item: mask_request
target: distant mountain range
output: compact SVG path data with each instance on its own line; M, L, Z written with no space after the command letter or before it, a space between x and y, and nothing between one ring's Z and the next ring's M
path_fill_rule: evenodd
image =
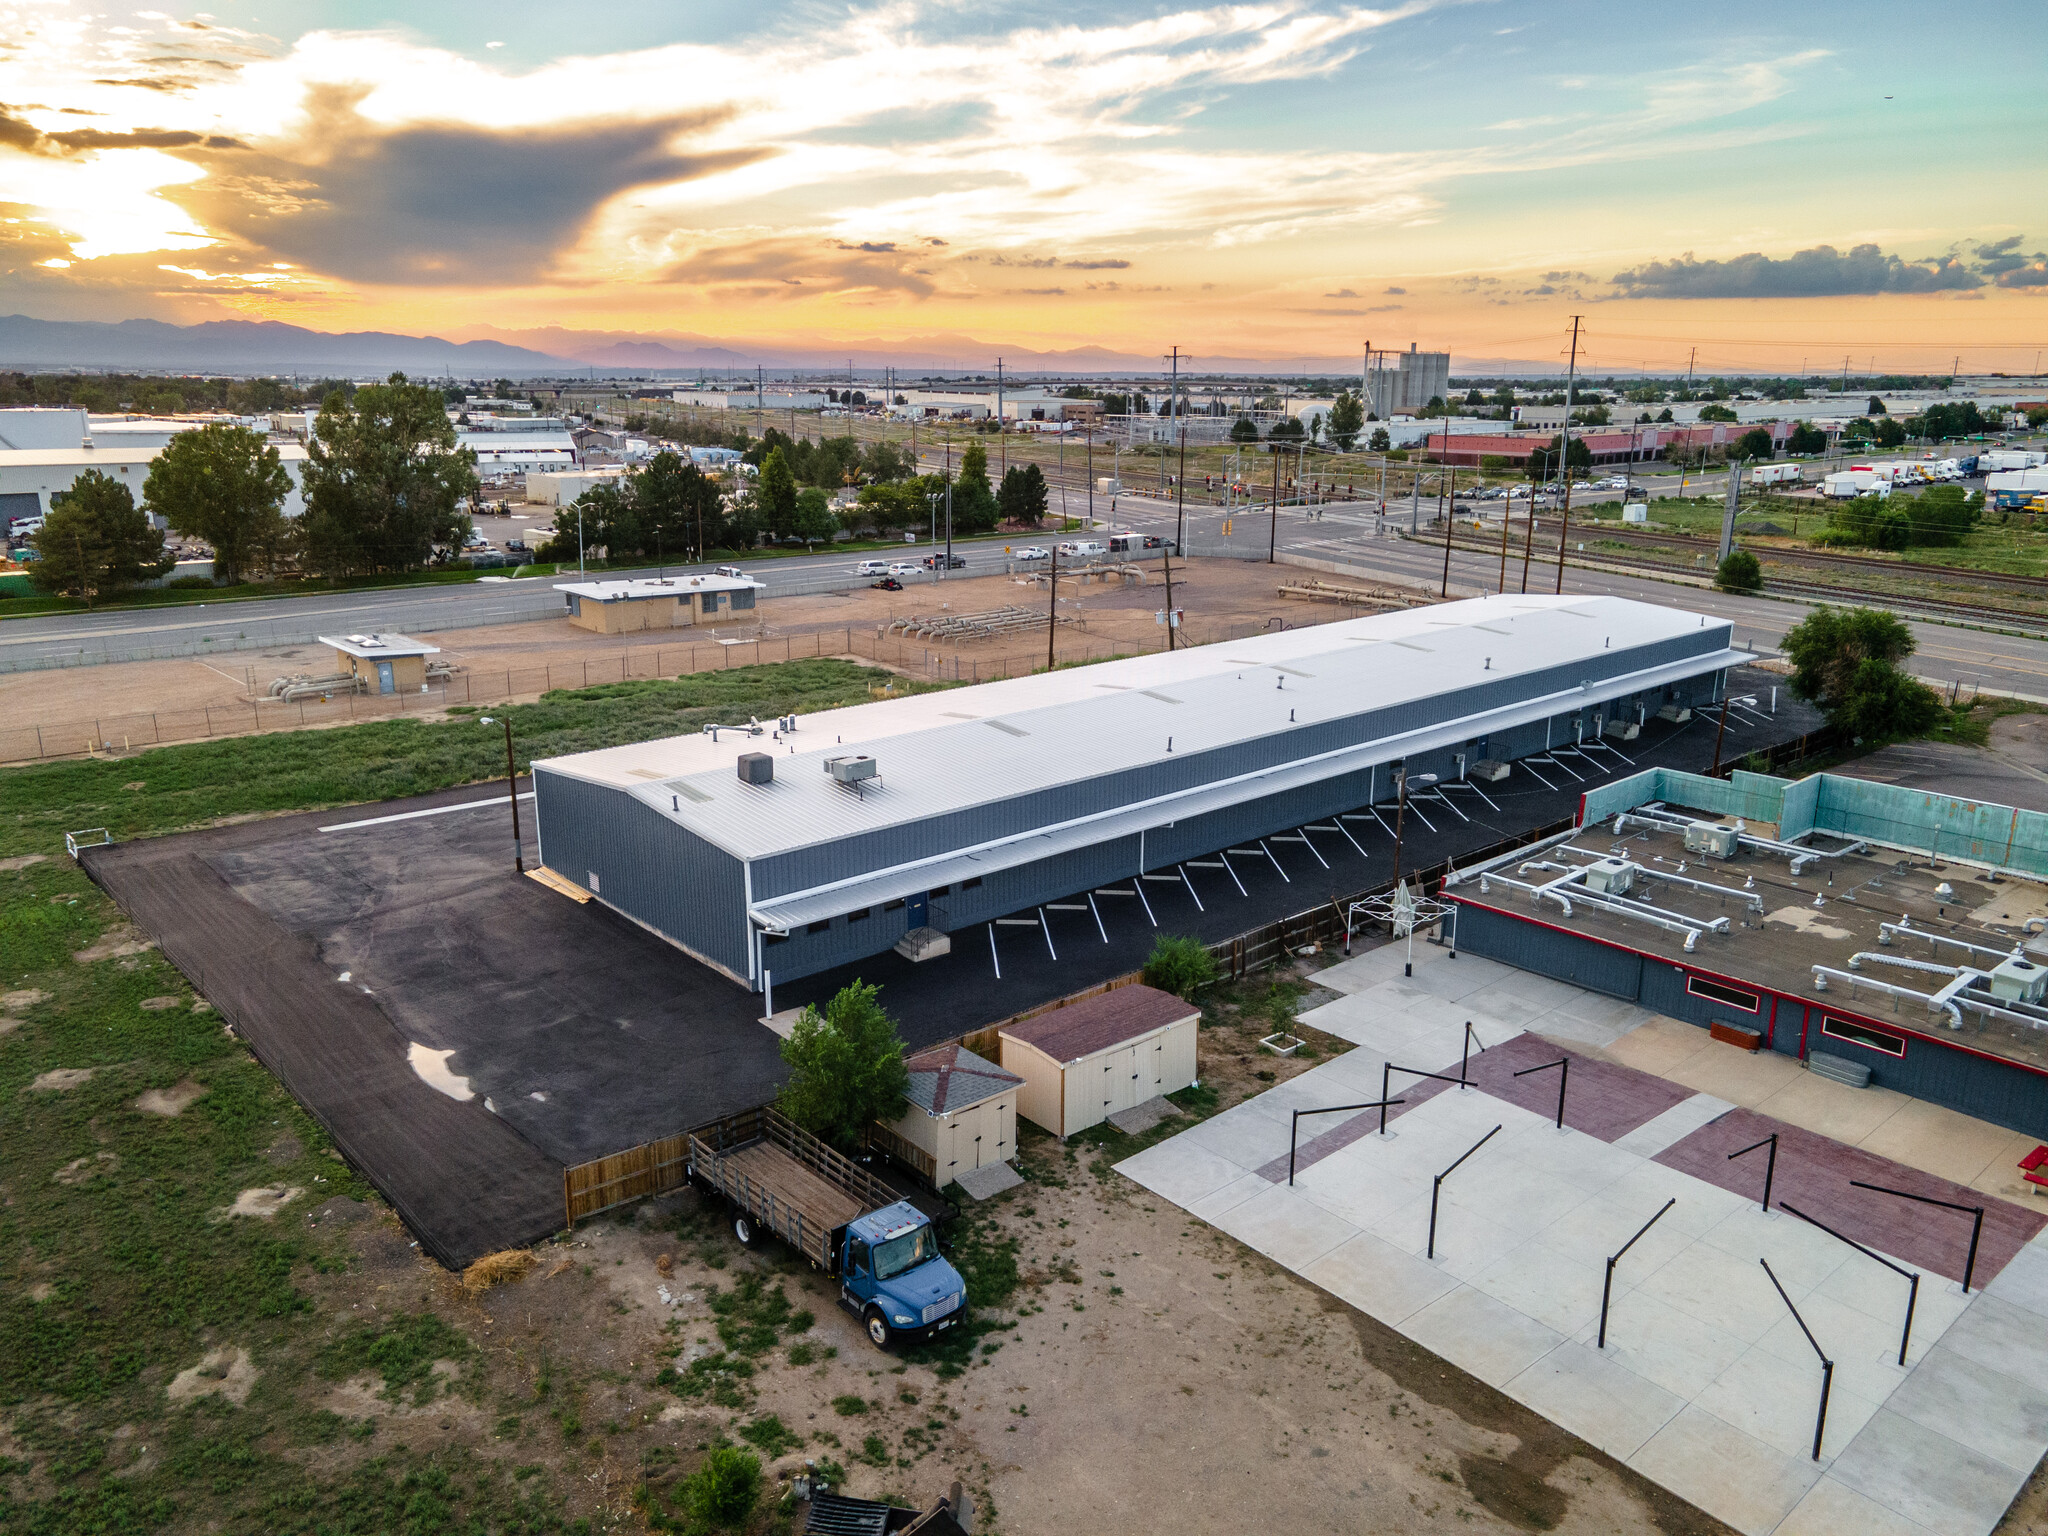
M107 322L48 321L17 314L0 317L0 368L80 368L365 377L400 369L420 377L663 376L681 381L696 375L730 377L760 368L784 375L794 371L822 383L845 378L849 365L866 382L885 366L908 375L978 373L994 377L998 356L1007 375L1159 376L1168 370L1166 359L1091 346L1059 351L1022 350L951 333L884 341L765 345L680 333L645 334L548 328L522 331L497 330L465 341L378 332L327 333L279 322L215 321L186 326L146 319ZM1359 369L1355 356L1268 358L1184 356L1182 373L1349 376ZM1456 359L1460 373L1539 374L1556 371L1536 364Z

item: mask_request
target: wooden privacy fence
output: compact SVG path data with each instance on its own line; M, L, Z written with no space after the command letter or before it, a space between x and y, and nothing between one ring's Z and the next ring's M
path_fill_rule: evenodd
M579 1219L619 1204L664 1193L687 1182L688 1133L668 1136L581 1164L566 1166L563 1171L563 1187L567 1225L572 1228Z

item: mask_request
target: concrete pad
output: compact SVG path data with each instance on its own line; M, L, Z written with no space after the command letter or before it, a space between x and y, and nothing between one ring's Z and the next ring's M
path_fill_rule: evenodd
M1984 1536L1998 1523L2026 1480L2026 1474L1884 1407L1834 1459L1829 1477L1876 1503L1943 1536Z
M1184 1208L1201 1219L1214 1225L1225 1213L1273 1188L1270 1182L1257 1173L1245 1173L1212 1192L1188 1203Z
M1526 989L1500 983L1479 989L1460 1000L1476 1010L1481 1010L1493 1019L1524 1029L1563 1006L1562 1000L1525 996Z
M2024 1156L2041 1142L2038 1137L2015 1135L1977 1176L1967 1182L1970 1188L2017 1204L2048 1208L2048 1192L2025 1182L2017 1165Z
M2013 1306L2023 1308L2048 1319L2048 1248L2036 1243L2023 1247L1989 1285L1982 1287L1985 1293Z
M1303 1268L1304 1277L1367 1313L1397 1326L1456 1287L1459 1282L1435 1266L1404 1252L1370 1233L1360 1233Z
M1757 1108L1777 1119L1852 1145L1858 1145L1909 1102L1903 1095L1878 1087L1855 1089L1795 1068L1796 1075L1776 1092L1747 1103L1747 1107Z
M1694 1405L1682 1409L1625 1462L1634 1469L1751 1536L1771 1532L1820 1478L1820 1468L1803 1455L1789 1456Z
M1641 1162L1602 1191L1602 1199L1623 1212L1638 1212L1636 1226L1649 1219L1668 1198L1678 1202L1658 1222L1659 1227L1670 1226L1698 1237L1749 1204L1743 1197L1654 1162Z
M1596 1320L1605 1268L1533 1243L1524 1243L1479 1272L1470 1283L1476 1288L1569 1338L1577 1335L1591 1318Z
M1734 1106L1728 1101L1706 1093L1697 1093L1617 1139L1613 1144L1617 1147L1645 1158L1651 1158L1715 1120Z
M1836 1365L1835 1389L1838 1394L1846 1390L1877 1404L1883 1402L1907 1379L1911 1368L1924 1358L1934 1342L1933 1334L1923 1332L1917 1320L1907 1368L1897 1365L1905 1286L1900 1284L1900 1308L1891 1318L1875 1318L1815 1293L1799 1302L1801 1316ZM1792 1316L1781 1307L1782 1316L1758 1341L1756 1347L1799 1367L1816 1366L1813 1351Z
M1503 1387L1563 1341L1562 1335L1483 1293L1462 1286L1405 1319L1402 1331L1425 1347L1495 1387Z
M1858 1143L1863 1149L1967 1186L2004 1158L2008 1148L2018 1147L2011 1160L2016 1181L2018 1160L2034 1143L2007 1130L1930 1102L1909 1100Z
M1245 1166L1190 1142L1185 1133L1134 1155L1116 1166L1117 1171L1174 1204L1184 1207L1245 1174Z
M1283 1266L1298 1272L1358 1233L1358 1229L1283 1186L1268 1186L1265 1191L1220 1213L1211 1224Z
M1938 1434L1947 1436L2028 1475L2048 1449L2048 1385L2022 1382L1936 1345L1885 1404L1886 1409Z
M1885 1507L1842 1484L1831 1475L1824 1475L1778 1527L1775 1536L1933 1536L1928 1528Z
M959 1187L977 1201L982 1201L1022 1184L1024 1180L1012 1166L1005 1162L997 1162L960 1174L955 1181Z
M1691 1401L1751 1347L1744 1341L1637 1289L1626 1289L1617 1281L1610 1308L1605 1354L1647 1381ZM1597 1309L1592 1320L1575 1333L1576 1342L1598 1350Z
M1758 1257L1768 1259L1780 1283L1797 1299L1817 1289L1850 1262L1885 1270L1837 1239L1789 1213L1763 1213L1759 1207L1746 1204L1702 1235L1701 1242L1757 1267ZM1907 1282L1894 1275L1902 1298Z
M1546 1171L1502 1157L1491 1163L1486 1161L1499 1137L1461 1166L1443 1185L1442 1205L1472 1213L1506 1230L1527 1238L1558 1221L1588 1198L1584 1190L1553 1177Z
M1506 1389L1510 1395L1612 1456L1626 1460L1684 1407L1684 1399L1651 1383L1619 1363L1582 1344L1567 1340L1512 1380Z
M1362 1230L1375 1229L1418 1200L1426 1201L1429 1191L1428 1181L1375 1169L1368 1178L1359 1176L1355 1161L1332 1157L1297 1175L1294 1190L1333 1214Z
M2031 1383L2048 1383L2048 1329L2042 1328L2037 1314L1987 1294L1978 1296L1969 1307L1942 1335L1942 1346L1997 1372Z
M1711 1326L1754 1345L1783 1315L1784 1305L1758 1264L1697 1243L1638 1282L1638 1289ZM1793 1291L1794 1302L1800 1300L1799 1292Z
M1803 1363L1762 1348L1749 1349L1694 1399L1694 1405L1789 1456L1810 1456L1823 1379L1822 1366L1809 1347ZM1877 1404L1846 1389L1839 1364L1829 1402L1822 1452L1823 1461L1847 1445L1877 1410Z
M1603 1055L1619 1064L1659 1076L1669 1076L1671 1070L1699 1055L1710 1041L1704 1030L1660 1016L1655 1016L1604 1049Z
M1181 1111L1163 1096L1155 1096L1131 1108L1115 1112L1106 1118L1114 1128L1127 1135L1138 1136L1150 1130L1162 1121L1181 1116Z
M1172 1141L1184 1141L1236 1164L1238 1171L1249 1171L1287 1154L1288 1126L1285 1118L1277 1120L1258 1110L1239 1105L1192 1128Z
M1669 1079L1748 1108L1756 1108L1786 1088L1794 1079L1806 1075L1800 1064L1790 1058L1763 1051L1754 1054L1710 1042L1710 1048L1660 1073Z

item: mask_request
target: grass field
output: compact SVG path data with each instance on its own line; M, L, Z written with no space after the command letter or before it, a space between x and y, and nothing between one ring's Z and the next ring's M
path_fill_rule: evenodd
M401 796L503 775L503 735L459 719L391 722L159 749L117 762L70 762L0 773L0 1532L39 1536L178 1530L242 1532L537 1532L577 1528L563 1513L570 1489L552 1464L566 1436L549 1439L545 1456L513 1435L500 1455L394 1435L390 1420L317 1406L337 1381L369 1372L409 1415L431 1414L436 1402L513 1421L533 1403L462 1363L476 1346L459 1307L412 1277L366 1276L346 1234L304 1219L331 1198L378 1203L289 1096L62 852L64 830L105 824L120 839L246 816ZM808 661L553 694L510 711L521 759L693 730L704 720L816 710L867 699L873 686L920 687L846 662ZM229 1214L255 1190L299 1190L275 1216ZM173 1402L172 1382L194 1368L199 1395Z

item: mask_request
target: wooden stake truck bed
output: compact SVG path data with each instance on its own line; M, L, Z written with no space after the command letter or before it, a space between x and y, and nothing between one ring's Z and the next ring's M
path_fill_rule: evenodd
M750 1216L757 1225L783 1239L828 1273L837 1272L836 1233L865 1212L895 1203L899 1197L887 1185L769 1108L744 1113L689 1135L691 1170L698 1181Z

